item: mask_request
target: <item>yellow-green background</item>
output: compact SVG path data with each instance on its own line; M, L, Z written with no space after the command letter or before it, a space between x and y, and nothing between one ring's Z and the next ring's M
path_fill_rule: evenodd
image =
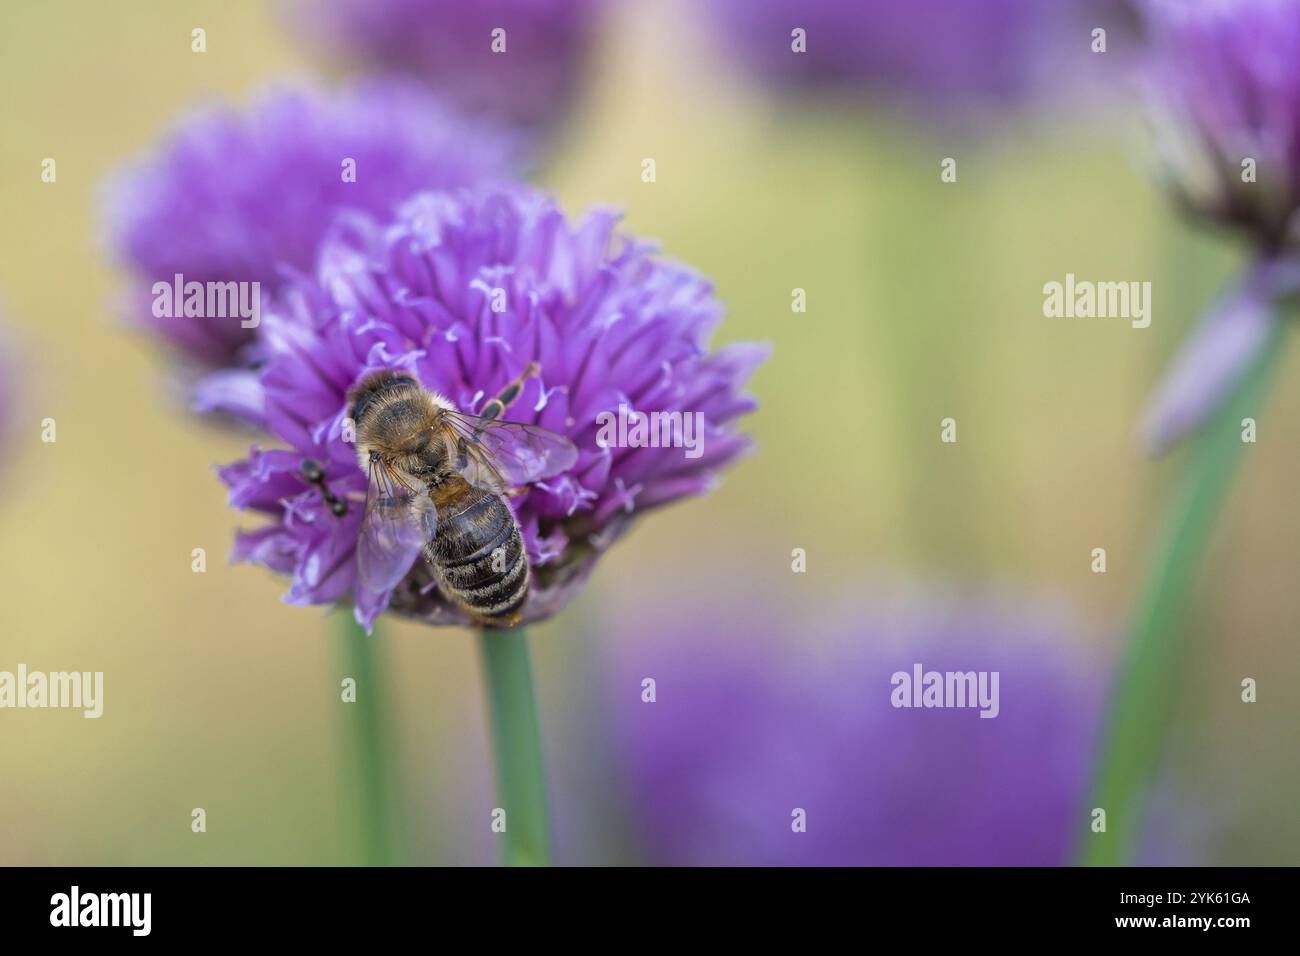
M735 71L683 4L625 3L607 23L580 110L540 177L574 212L594 203L621 203L628 227L713 277L729 312L719 339L770 339L775 355L753 381L762 409L747 422L759 445L714 494L650 518L602 563L585 597L561 619L533 631L541 706L555 772L600 777L576 744L599 734L600 715L584 708L591 644L620 638L620 594L669 603L710 588L765 592L808 615L883 576L915 573L940 585L1066 596L1101 646L1114 648L1180 462L1149 462L1132 441L1134 421L1161 367L1238 260L1233 242L1177 222L1147 174L1145 136L1120 94L1110 106L1018 123L985 137L943 132L877 111L851 114L772 104ZM272 77L318 69L269 8L251 1L5 2L0 15L0 311L19 352L16 438L0 457L0 668L104 670L106 715L96 722L69 711L0 711L0 863L334 863L356 858L347 800L341 789L340 662L324 615L280 603L283 585L263 569L225 564L234 525L249 520L229 510L211 465L240 457L250 439L194 422L167 398L159 354L119 326L112 304L123 283L103 247L97 205L103 177L204 97L246 98ZM1300 364L1289 353L1205 568L1166 776L1174 796L1209 828L1206 861L1294 863L1300 855L1297 776L1300 489ZM390 623L380 640L399 735L408 861L483 860L491 788L472 635ZM1153 325L1044 319L1041 286L1065 275L1154 282ZM938 443L942 417L958 419L958 445ZM1259 679L1259 704L1239 703L1240 680ZM958 158L959 182L940 184L939 159ZM808 574L789 574L791 548L808 549ZM1109 573L1090 573L1091 548L1108 548ZM207 809L208 833L190 833L190 808ZM207 29L208 53L190 53L192 27ZM208 550L208 573L191 573L192 548ZM656 158L658 182L640 182L641 158ZM43 158L58 160L57 184L40 182ZM807 289L808 312L790 312L792 288ZM57 443L39 441L44 417L57 419ZM817 642L812 625L789 642Z

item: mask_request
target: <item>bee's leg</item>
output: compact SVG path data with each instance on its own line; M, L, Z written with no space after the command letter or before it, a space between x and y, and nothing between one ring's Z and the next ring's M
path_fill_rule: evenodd
M518 397L525 382L540 372L540 365L536 361L530 362L521 375L505 386L501 392L495 397L486 402L479 416L482 420L489 421L498 418Z
M347 513L348 507L345 501L338 498L328 487L323 469L317 462L311 459L304 459L301 464L301 473L304 479L319 490L324 501L336 517L341 517Z

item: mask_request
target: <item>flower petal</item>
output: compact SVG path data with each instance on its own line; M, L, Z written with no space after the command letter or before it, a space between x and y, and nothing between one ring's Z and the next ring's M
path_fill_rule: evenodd
M1267 291L1259 281L1248 281L1245 285L1227 294L1214 306L1176 358L1149 405L1140 426L1140 433L1145 444L1155 452L1162 452L1174 442L1202 424L1228 395L1268 341L1270 332L1277 319L1275 308Z

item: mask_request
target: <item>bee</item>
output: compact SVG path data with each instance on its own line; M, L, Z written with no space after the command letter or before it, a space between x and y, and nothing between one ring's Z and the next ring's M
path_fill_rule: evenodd
M348 393L359 467L368 472L368 486L357 546L358 587L371 597L385 595L401 582L421 552L430 563L442 593L484 627L510 627L519 621L528 592L530 569L519 527L506 498L528 485L573 467L578 451L568 438L534 425L505 421L498 418L520 394L527 379L540 371L533 362L476 416L461 414L450 401L426 389L409 374L385 370L370 374Z

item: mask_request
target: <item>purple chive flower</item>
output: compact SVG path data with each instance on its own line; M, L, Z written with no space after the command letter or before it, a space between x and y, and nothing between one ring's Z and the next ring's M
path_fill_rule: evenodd
M981 601L946 601L931 593L921 603L875 598L826 626L808 629L774 607L669 605L646 615L622 614L630 632L604 648L610 742L637 843L647 863L673 865L1063 865L1087 830L1087 779L1101 703L1102 673L1059 608ZM896 673L912 675L918 663L924 672L997 672L996 717L982 719L979 708L894 707L893 700L908 691L893 680ZM642 700L644 679L655 680L655 703ZM806 832L792 831L796 808L806 813Z
M602 209L571 223L547 196L520 187L420 195L409 202L392 225L355 220L324 244L315 280L297 280L262 327L265 364L260 373L268 429L288 448L260 450L220 471L234 506L264 513L271 523L239 536L235 556L292 575L291 604L328 604L354 596L357 537L366 482L345 429L347 391L375 369L401 369L471 414L535 360L541 368L504 417L566 434L580 451L574 467L512 499L534 573L523 621L535 621L559 611L581 585L598 557L641 513L712 488L720 470L747 447L733 422L755 406L739 389L766 354L765 347L738 343L709 352L706 339L723 314L706 281L688 268L657 258L651 245L615 232L616 214ZM703 426L699 456L689 458L682 447L600 447L600 413L616 414L621 405L633 410L698 413ZM420 560L393 593L356 609L367 627L385 607L436 625L466 623L465 617L438 594L429 567ZM339 519L300 475L304 457L323 464L328 489L351 506Z
M1124 27L1107 2L1092 8L1096 23L1080 15L1086 9L1081 0L710 0L721 37L753 74L779 90L817 91L848 96L876 95L947 116L974 106L1016 101L1038 92L1062 71L1075 72L1089 53L1092 27ZM796 52L794 30L803 30L803 52Z
M1142 435L1153 448L1161 449L1202 423L1229 393L1269 340L1278 318L1277 302L1300 291L1300 269L1295 258L1300 202L1300 0L1147 0L1142 4L1149 44L1148 82L1162 137L1162 153L1169 183L1184 206L1199 216L1244 230L1256 249L1256 263L1208 315L1162 384L1142 423Z
M1166 135L1164 155L1173 189L1200 214L1241 226L1265 248L1276 249L1293 245L1297 238L1296 210L1300 207L1300 0L1145 0L1140 7L1145 15L1149 61L1147 82L1161 131ZM1245 160L1254 160L1254 177L1243 176Z
M154 317L153 283L172 284L177 273L187 282L259 282L262 312L290 272L311 269L318 245L335 216L349 210L388 216L399 201L420 190L456 188L509 175L515 145L495 129L457 119L420 87L393 81L367 81L337 92L298 87L271 89L244 111L222 106L193 113L177 126L161 147L118 175L108 192L107 215L112 245L141 285L132 297L131 316L202 370L221 370L197 391L199 408L247 411L256 390L241 371L250 361L257 330L240 317Z
M468 111L540 131L564 116L578 91L604 0L300 0L293 6L297 28L318 34L324 46L351 63L373 70L395 71L418 77Z

